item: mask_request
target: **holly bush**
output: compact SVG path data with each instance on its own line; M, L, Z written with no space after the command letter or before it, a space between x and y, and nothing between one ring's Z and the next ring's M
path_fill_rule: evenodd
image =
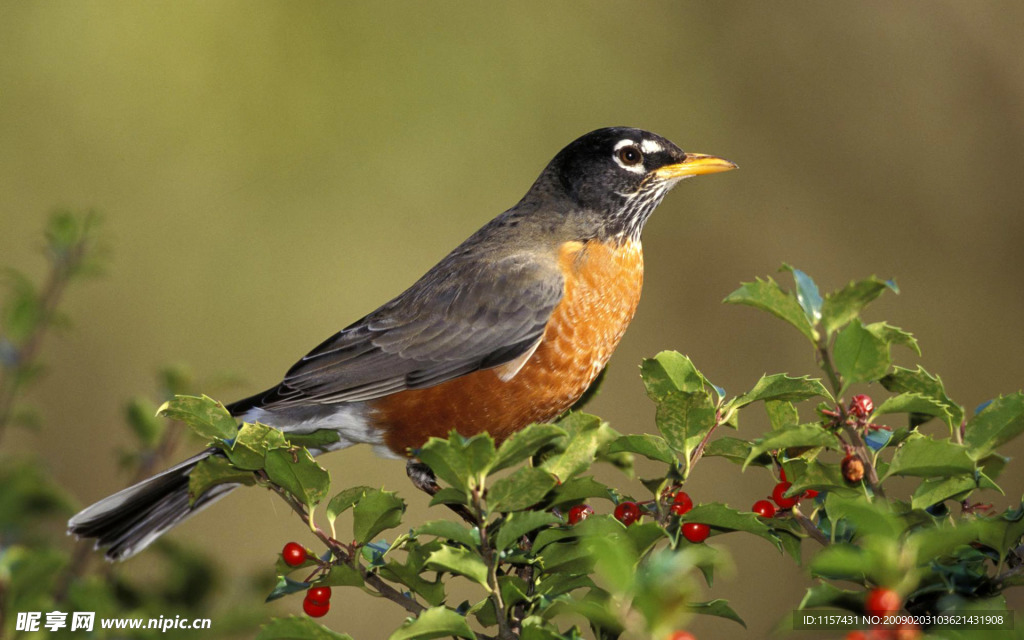
M730 397L683 355L669 350L641 363L640 374L656 412L652 432L624 435L578 407L552 424L533 424L499 444L486 435L433 438L416 451L411 473L430 494L437 516L423 523L403 520L406 502L397 492L365 486L335 488L313 454L338 440L336 433L286 434L261 424L237 424L220 403L206 396L182 394L190 386L176 369L161 376L169 400L158 409L148 399L136 398L125 409L137 446L118 455L122 465L136 479L161 468L183 431L167 425L177 419L216 450L190 476L192 499L222 482L261 487L278 495L309 530L310 545L286 543L263 595L304 613L266 621L258 638L348 638L315 622L329 610L333 590L361 591L390 600L409 614L389 640L445 637L541 640L620 637L683 640L692 615L712 615L742 626L741 611L707 595L717 573L730 564L725 550L705 541L722 536L759 538L805 566L812 584L794 610L866 614L1008 613L1004 592L1023 581L1024 504L999 513L974 493L993 490L1010 461L998 451L1024 430L1024 394L1003 395L969 413L947 396L941 379L924 369L894 366L893 348L921 356L913 334L883 322L864 323L861 311L896 284L872 277L823 296L809 275L787 266L795 281L790 291L769 278L744 284L724 301L759 308L787 322L807 339L821 377L766 374L744 393ZM252 594L214 608L218 568L206 553L161 539L152 551L168 560L144 582L127 580L114 566L94 567L88 543L72 548L46 534L73 510L72 499L47 474L45 460L4 455L0 469L0 635L11 632L17 611L73 607L109 615L216 615L219 635L242 634L267 617ZM61 324L57 305L66 285L84 275L95 245L91 217L56 215L48 232L51 273L41 288L14 271L0 322L0 439L9 425L31 426L40 420L20 396L39 373L38 348L44 331ZM769 473L775 482L772 498L748 506L701 502L686 492L686 483L706 457L725 458L741 472ZM870 629L872 638L995 637L979 627L901 624ZM653 476L633 482L635 456L647 459ZM607 466L623 482L606 484L593 475L595 465ZM772 577L748 568L744 576L770 590ZM779 629L799 628L797 618L784 611ZM848 640L870 636L853 629ZM841 622L827 628L844 635Z
M1021 582L1024 505L1001 513L974 501L976 491L1002 491L996 481L1010 461L997 450L1024 430L1024 395L1017 393L994 399L970 415L946 395L941 379L924 369L893 366L893 347L921 353L912 334L883 322L863 323L860 312L896 284L872 277L823 296L811 278L796 268L785 267L794 277L794 290L786 290L771 278L744 284L724 300L768 311L806 336L824 378L765 375L747 392L730 397L683 355L669 350L641 363L641 377L656 408L655 433L622 435L596 416L573 410L553 424L533 424L498 444L489 435L436 437L412 453L431 472L430 493L440 516L427 522L402 522L406 502L396 493L361 485L332 494L329 475L309 453L338 439L333 431L293 436L256 423L238 426L222 405L207 397L178 397L162 407L162 415L182 420L219 450L193 472L190 488L193 500L214 485L227 482L259 486L277 493L305 521L318 543L290 561L278 561L279 579L268 600L306 591L306 610L323 616L330 602L311 599L312 589L354 587L391 600L410 613L406 623L389 635L390 640L444 637L549 640L586 637L575 621L584 621L593 638L643 637L668 638L695 614L718 616L743 625L742 617L723 599L702 599L700 578L711 588L716 570L727 562L723 552L703 540L724 535L759 537L806 566L814 582L796 608L924 615L966 611L1007 613L1003 591ZM725 457L743 471L760 466L778 477L771 505L695 504L683 488L705 457ZM592 465L606 462L629 475L634 455L659 463L660 473L642 481L643 495L628 494L591 476ZM302 615L269 622L259 638L345 638ZM876 637L921 637L921 633L967 635L967 630L908 624L874 629ZM758 434L740 431L740 415L748 410L766 414L768 427ZM881 388L874 398L859 393L845 400L852 387L875 383ZM459 603L449 593L461 582L477 595ZM335 519L351 509L351 531L338 532Z

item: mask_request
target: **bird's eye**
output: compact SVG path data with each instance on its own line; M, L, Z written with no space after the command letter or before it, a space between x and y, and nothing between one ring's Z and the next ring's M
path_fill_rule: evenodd
M639 148L634 145L629 145L618 150L618 159L626 166L635 166L640 164L643 160L643 156Z

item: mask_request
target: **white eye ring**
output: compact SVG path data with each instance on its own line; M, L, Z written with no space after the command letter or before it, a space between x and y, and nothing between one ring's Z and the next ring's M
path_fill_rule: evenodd
M620 140L615 146L613 158L618 165L625 170L640 174L646 173L643 164L643 155L640 149L634 141L629 139Z

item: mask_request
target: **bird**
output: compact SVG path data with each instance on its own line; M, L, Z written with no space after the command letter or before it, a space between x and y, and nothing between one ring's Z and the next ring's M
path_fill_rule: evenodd
M683 179L735 169L737 165L718 156L686 152L660 135L632 127L607 127L582 135L557 153L517 204L486 223L398 296L329 337L292 366L278 385L225 407L241 422L258 422L296 435L331 428L340 440L315 453L368 443L380 456L409 459L432 436L445 437L452 429L465 436L488 432L498 443L531 423L552 421L573 405L604 368L637 310L643 282L642 228L667 193ZM227 495L236 485L216 485L190 504L188 494L189 474L201 460L218 453L211 448L86 508L68 520L68 533L94 541L111 561L133 556L174 526Z

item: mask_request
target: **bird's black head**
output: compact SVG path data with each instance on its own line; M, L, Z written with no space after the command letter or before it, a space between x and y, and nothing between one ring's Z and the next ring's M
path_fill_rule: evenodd
M559 152L546 169L538 187L547 179L555 183L544 186L559 188L579 208L579 212L600 224L603 235L637 239L647 219L668 191L681 180L689 177L735 169L736 165L724 159L700 154L687 154L669 140L647 131L625 127L610 127L591 132L575 140Z

